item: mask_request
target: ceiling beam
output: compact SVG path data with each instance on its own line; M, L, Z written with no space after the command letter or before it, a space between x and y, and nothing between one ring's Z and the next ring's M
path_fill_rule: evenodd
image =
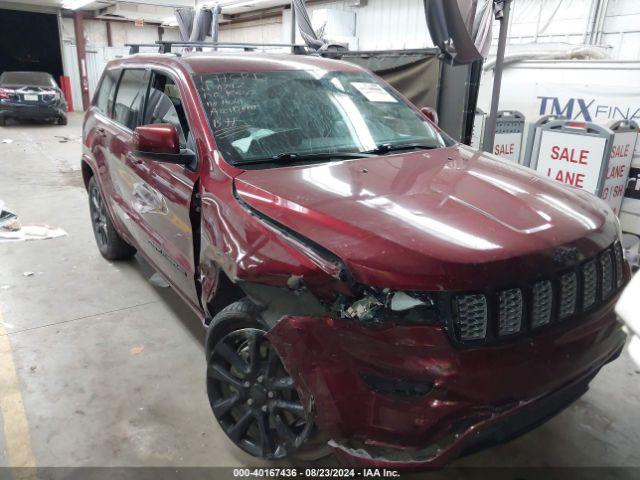
M0 9L24 11L39 13L47 13L56 14L60 8L52 6L50 7L43 5L38 5L26 3L10 2L4 1L0 1Z

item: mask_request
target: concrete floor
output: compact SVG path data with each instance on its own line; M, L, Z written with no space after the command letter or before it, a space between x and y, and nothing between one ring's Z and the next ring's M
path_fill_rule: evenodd
M27 224L47 224L67 230L68 237L22 243L0 243L0 412L0 466L236 466L260 464L232 446L215 423L208 406L204 383L203 330L199 322L170 289L157 288L148 281L149 269L141 262L111 264L102 259L95 245L89 221L88 203L79 172L81 117L73 114L67 127L44 125L17 125L0 128L0 140L13 139L13 143L0 143L0 199ZM542 427L510 443L457 461L455 466L542 466L640 466L640 375L626 354L602 371L585 397Z

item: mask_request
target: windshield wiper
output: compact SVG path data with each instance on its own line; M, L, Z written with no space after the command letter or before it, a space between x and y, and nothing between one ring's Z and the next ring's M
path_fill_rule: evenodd
M268 163L286 163L302 161L331 160L356 159L363 158L370 158L372 154L365 152L325 152L304 154L286 153L286 152L267 158L245 161L234 163L238 166L259 164Z
M371 154L375 154L379 155L391 152L410 150L420 150L435 149L440 147L437 145L429 144L413 143L408 144L382 144L378 145L375 149L363 152L361 153Z

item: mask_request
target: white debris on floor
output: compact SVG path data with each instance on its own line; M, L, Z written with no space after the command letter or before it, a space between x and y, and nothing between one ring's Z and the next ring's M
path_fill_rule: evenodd
M38 225L22 226L17 215L5 209L4 202L0 199L0 242L11 242L49 239L66 236L67 232L60 228L56 228L45 225Z

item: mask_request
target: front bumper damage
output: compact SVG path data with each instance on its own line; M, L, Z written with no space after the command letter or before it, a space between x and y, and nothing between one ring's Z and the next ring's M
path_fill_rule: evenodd
M329 316L290 316L282 318L268 333L269 340L275 345L287 369L294 378L304 400L315 405L315 421L319 429L329 436L336 453L348 465L393 468L437 468L466 453L508 440L537 426L570 404L586 391L589 382L605 364L615 359L623 348L625 338L613 312L614 298L602 308L579 319L570 327L558 325L530 338L503 345L468 349L454 347L440 326L368 325Z

